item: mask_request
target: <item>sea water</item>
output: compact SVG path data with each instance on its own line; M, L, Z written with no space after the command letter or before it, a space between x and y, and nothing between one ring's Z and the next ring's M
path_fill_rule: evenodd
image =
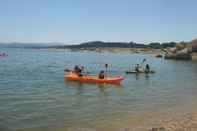
M118 53L73 52L30 49L9 49L3 48L0 50L7 53L8 57L0 59L0 130L23 130L27 131L34 130L56 130L93 129L109 130L113 127L118 128L122 127L117 125L131 126L137 124L148 123L152 115L163 115L160 113L171 112L176 113L181 108L185 107L190 109L190 105L195 104L197 97L197 63L190 61L178 61L155 58L154 55L146 54ZM119 85L110 85L104 84L100 85L94 84L89 84L67 81L64 78L64 68L72 69L76 65L83 65L90 75L97 75L101 69L105 71L104 64L109 63L108 74L113 76L118 75L124 76L125 80ZM143 62L144 57L149 65L151 69L155 70L156 74L125 74L126 70L134 68L135 64Z

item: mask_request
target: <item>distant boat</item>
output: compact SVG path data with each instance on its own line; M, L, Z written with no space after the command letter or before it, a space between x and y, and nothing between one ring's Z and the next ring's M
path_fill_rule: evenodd
M0 57L6 57L9 56L5 53L0 53Z

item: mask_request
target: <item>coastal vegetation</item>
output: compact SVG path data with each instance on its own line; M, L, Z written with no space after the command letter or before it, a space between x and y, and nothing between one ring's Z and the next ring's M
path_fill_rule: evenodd
M59 48L69 48L73 49L88 48L149 48L158 49L170 47L176 47L174 46L178 43L174 42L168 42L164 43L154 42L147 44L131 42L110 42L94 41L89 41L91 42L87 42L79 44L71 45L58 46L54 46L52 47Z

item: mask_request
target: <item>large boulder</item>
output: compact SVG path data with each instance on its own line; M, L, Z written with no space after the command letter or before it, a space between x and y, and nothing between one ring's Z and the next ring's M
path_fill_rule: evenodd
M191 55L188 50L189 49L185 48L181 50L176 53L176 55L175 59L179 59L182 60L180 59L185 60L190 60L191 59Z
M195 58L196 60L196 55L192 55L193 53L197 53L197 39L195 39L190 42L181 42L177 44L176 45L174 48L167 49L165 57L167 59L172 59L187 60L193 59Z
M174 47L175 48L170 48L167 50L171 53L176 53L177 51L178 50Z
M184 49L179 51L178 51L175 53L167 53L164 58L167 59L171 59L184 60L190 60L191 58L191 54L189 53L187 48Z
M165 57L165 59L170 59L185 60L190 60L191 59L191 55L189 50L190 49L186 48L186 45L182 43L178 44L177 44L175 48L170 48L166 54Z
M197 39L196 39L192 41L191 40L191 44L192 52L197 52Z
M184 50L182 49L186 48L186 44L182 42L177 44L176 45L175 47L177 51Z

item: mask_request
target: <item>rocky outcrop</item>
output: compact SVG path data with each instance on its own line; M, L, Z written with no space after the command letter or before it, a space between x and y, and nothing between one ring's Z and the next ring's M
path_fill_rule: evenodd
M185 48L181 50L168 51L165 56L165 59L170 59L185 60L190 60L191 59L191 55L188 50L189 49Z
M192 52L196 52L197 54L197 39L196 39L191 42L191 46Z
M195 52L191 54L192 60L197 61L197 52Z
M196 52L197 52L197 39L194 40L190 42L181 42L177 44L174 48L170 48L166 50L165 59L169 59L184 60L189 60L193 59L192 54Z

